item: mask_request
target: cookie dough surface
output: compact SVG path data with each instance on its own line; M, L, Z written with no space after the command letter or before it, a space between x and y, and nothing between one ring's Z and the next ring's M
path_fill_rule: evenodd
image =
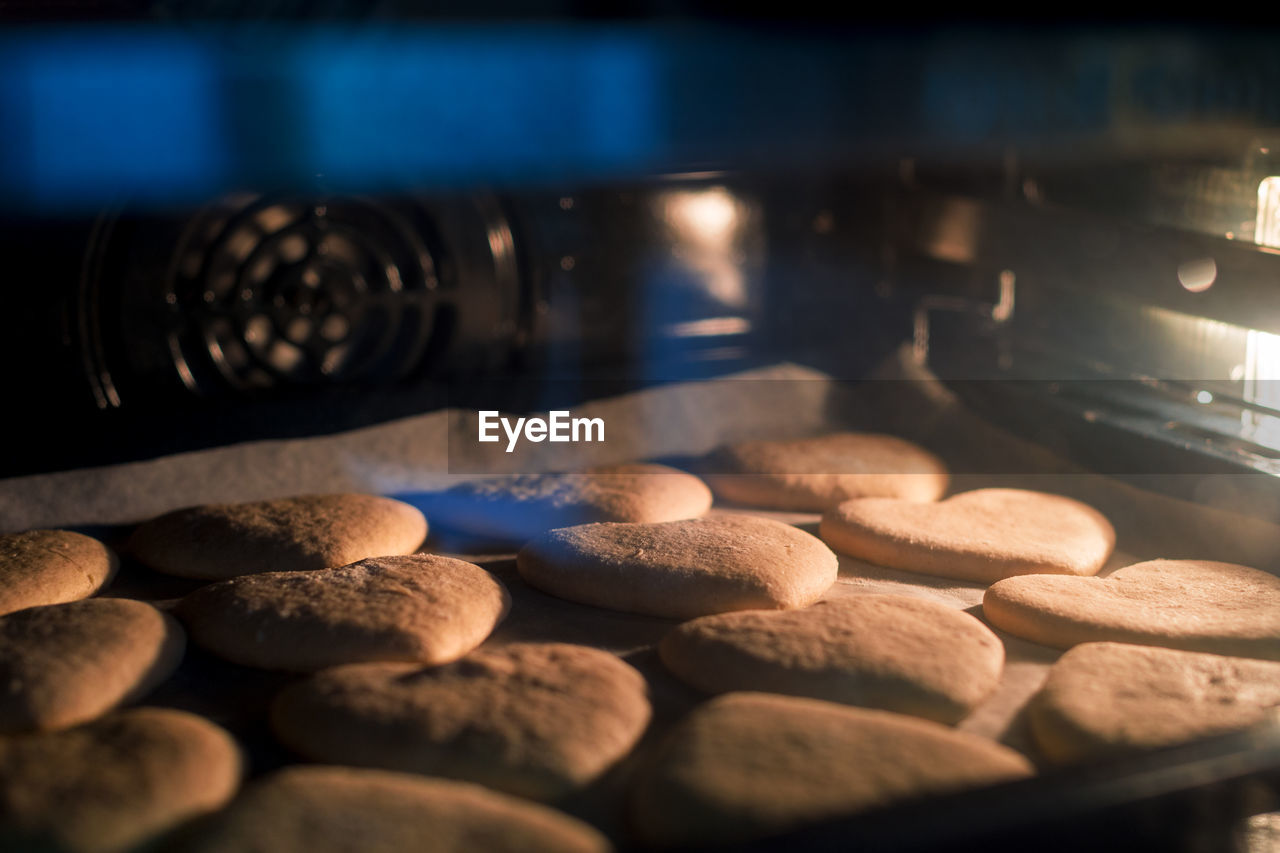
M922 448L902 439L886 435L863 433L837 433L817 437L792 440L742 442L722 448L707 458L705 479L720 498L736 503L778 510L822 511L851 498L888 497L914 501L935 501L945 493L949 477L944 462Z
M821 602L800 611L745 611L707 616L687 622L672 630L660 644L660 655L667 668L683 681L706 692L757 691L807 697L913 715L946 723L958 722L995 688L1003 668L1004 648L999 639L977 619L957 609L917 597L867 594Z
M438 853L525 853L605 853L611 846L594 828L550 808L467 784L400 773L345 767L302 766L283 769L251 785L230 807L182 841L182 849L197 853L244 853L249 850L276 853L397 853L429 850Z
M108 853L136 849L194 817L221 808L233 797L241 776L241 755L235 743L224 730L187 712L155 708L140 708L114 714L85 725L61 731L0 738L0 849L73 851L77 853Z
M534 587L561 598L605 608L679 619L735 610L799 608L816 602L837 579L838 559L821 541L793 526L778 521L745 515L718 515L699 519L652 524L592 524L554 530L533 540L520 551L516 564L523 579Z
M645 679L634 669L611 654L587 647L556 643L519 643L479 651L451 664L435 668L398 664L363 664L329 669L283 690L273 706L272 725L280 741L315 761L373 767L448 777L539 800L551 800L591 782L631 750L649 722L651 712Z
M711 507L711 492L699 478L674 468L653 464L629 464L594 468L580 472L519 475L468 482L426 497L424 504L434 525L496 543L521 545L529 539L555 528L598 522L662 522L701 516Z
M989 587L983 599L983 612L993 625L1027 640L1064 649L1081 643L1106 641L1158 646L1226 655L1280 660L1280 576L1236 564L1192 560L1156 560L1129 565L1101 579L1044 575L1009 578Z
M510 602L506 589L496 578L471 562L433 555L415 555L373 558L338 568L314 571L255 574L227 580L199 589L182 600L177 610L196 643L233 662L267 669L310 671L347 663L375 661L411 661L434 665L455 660L478 646L502 619Z
M177 621L150 605L139 601L101 598L26 609L0 618L0 733L61 729L93 719L123 703L138 699L171 675L181 661L186 639Z
M0 536L0 615L29 607L69 602L87 598L100 590L110 581L118 566L118 559L113 551L97 539L66 530L33 530Z
M1029 776L1032 768L1024 757L995 743L917 718L806 699L751 693L733 693L698 706L670 734L632 791L632 826L645 842L663 847L738 843L905 800Z
M1280 713L1280 662L1114 643L1087 643L1072 648L1053 665L1043 688L1028 706L1031 729L1043 754L1055 762L1068 762L1100 758L1179 743L1248 727Z
M981 489L958 494L934 504L872 498L845 502L825 513L820 526L821 538L838 551L882 566L988 584L1015 575L1037 574L1094 575L1103 568L1115 545L1115 532L1108 520L1093 508L1064 496L1016 489Z
M138 526L128 543L129 552L153 569L178 576L215 580L262 572L315 570L342 566L366 558L414 553L427 536L427 522L420 511L406 503L383 497L353 493L303 496L255 502L198 506L174 511Z

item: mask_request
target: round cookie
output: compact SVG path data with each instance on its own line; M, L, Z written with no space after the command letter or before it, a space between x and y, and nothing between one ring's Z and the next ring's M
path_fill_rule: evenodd
M1155 560L1124 567L1103 578L1030 576L1006 579L988 588L983 599L983 612L992 624L1017 636L1048 646L1066 648L1085 642L1110 641L1173 648L1217 654L1280 660L1280 577L1241 565L1196 560Z
M985 625L965 612L931 601L910 596L869 594L821 602L801 611L745 611L707 616L687 622L672 630L658 647L663 664L681 680L706 692L760 691L806 697L908 714L947 723L957 723L996 687L1004 665L1004 645Z
M615 656L589 647L552 643L529 643L479 650L448 666L433 668L399 664L354 665L327 670L283 690L272 708L272 726L283 743L313 760L445 776L536 799L551 800L589 783L630 751L647 726L651 712L644 677Z
M734 610L799 608L817 601L837 579L838 558L816 538L786 523L745 515L721 515L698 519L652 524L592 524L554 530L531 541L518 553L517 566L521 577L531 585L558 597L599 607L678 619Z
M719 697L694 709L670 734L632 791L632 825L644 841L654 846L677 847L739 843L908 799L997 783L1031 775L1031 765L1020 755L996 743L924 720L808 699L752 693L735 693Z
M552 529L595 522L661 522L701 516L710 508L713 496L705 484L697 477L670 467L653 464L632 464L592 468L581 472L512 476L467 482L426 497L425 509L435 525L497 543L521 545L527 540Z
M251 785L232 805L182 841L182 849L194 853L243 853L250 850L277 853L397 853L429 850L438 853L474 853L478 851L521 853L605 853L611 847L595 828L550 808L462 783L386 771L340 767L304 766L283 769Z
M87 598L102 589L112 578L118 566L118 558L112 550L94 538L63 530L33 530L0 536L0 614L10 613L27 607L63 603Z
M77 853L106 853L136 849L192 818L220 808L232 798L240 780L242 761L237 745L224 730L187 712L156 708L142 708L116 713L86 725L61 731L0 738L0 850L56 850Z
M185 643L183 631L175 620L145 602L100 598L32 608L0 617L0 733L60 729L94 719L121 704L138 699L171 675L181 661Z
M230 579L197 590L180 601L177 611L197 644L232 662L268 669L308 672L341 664L376 661L409 661L435 665L455 660L480 645L505 615L510 601L504 585L474 563L435 555L419 554L368 559L342 567L318 571L263 573Z
M1072 648L1053 665L1045 685L1028 706L1031 731L1044 755L1055 762L1072 762L1170 745L1248 727L1275 714L1280 704L1280 662L1249 659L1117 643L1087 643Z
M427 524L419 509L389 498L362 494L306 495L258 502L198 506L175 511L139 525L128 542L131 553L152 569L173 575L214 580L270 571L303 571L337 567L371 557L414 553L426 538Z
M915 501L935 501L945 493L949 477L943 461L915 444L892 436L866 433L837 433L811 438L771 441L749 441L724 447L707 457L705 479L719 497L730 502L769 509L819 512L851 498L886 497Z
M1013 489L982 489L958 494L934 504L870 498L843 503L824 514L819 531L821 538L837 551L882 566L988 584L1014 575L1035 574L1094 575L1104 566L1115 544L1115 531L1105 517L1087 505L1059 495Z

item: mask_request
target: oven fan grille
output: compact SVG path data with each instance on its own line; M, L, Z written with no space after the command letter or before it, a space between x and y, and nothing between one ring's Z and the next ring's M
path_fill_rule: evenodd
M359 198L321 201L244 197L228 199L195 218L180 241L168 277L165 296L174 318L168 344L178 372L187 388L204 394L226 386L243 391L403 378L420 364L439 317L437 265L421 225L390 206Z

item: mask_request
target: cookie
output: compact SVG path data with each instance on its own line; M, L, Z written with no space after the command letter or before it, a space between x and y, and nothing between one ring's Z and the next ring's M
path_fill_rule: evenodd
M657 464L631 464L593 468L581 472L510 476L462 483L446 491L426 496L423 505L433 523L458 533L498 543L518 545L551 529L596 522L625 522L654 523L702 516L711 506L711 492L700 479L683 471Z
M1032 576L1006 579L987 589L983 601L984 614L993 625L1019 637L1049 646L1067 648L1085 642L1106 641L1157 646L1226 655L1280 660L1280 577L1241 565L1195 560L1155 560L1124 567L1103 578Z
M615 656L586 646L529 643L479 650L448 666L432 668L400 664L365 664L330 669L282 690L273 707L272 724L281 742L313 760L445 776L536 799L552 800L593 780L630 751L647 725L651 714L644 677Z
M224 658L243 665L276 670L311 671L341 664L376 661L416 662L435 665L455 660L478 646L504 617L510 600L503 584L475 564L436 555L417 554L366 559L343 567L318 571L263 573L230 579L196 590L181 601L176 610L196 643Z
M718 497L731 502L770 509L819 512L849 499L867 497L885 497L913 501L935 501L945 493L949 477L944 462L919 446L891 436L865 433L836 433L818 437L783 441L750 441L727 446L707 457L705 478Z
M0 850L52 850L91 853L131 850L193 818L221 807L231 799L239 783L242 764L239 750L225 730L187 712L156 708L140 708L114 714L77 728L0 738Z
M682 681L708 693L755 691L785 694L898 712L948 723L958 722L995 688L1003 669L1004 645L985 625L965 612L935 602L908 596L868 594L821 602L801 611L745 611L707 616L679 625L662 640L659 649L663 664Z
M1026 777L1032 769L1024 757L991 741L916 718L808 699L753 693L735 693L719 697L694 709L669 735L635 785L631 799L633 827L647 844L666 847L740 843L895 802Z
M302 766L283 769L251 785L231 806L183 841L181 849L196 853L241 853L258 850L273 853L308 853L433 851L437 853L488 851L518 853L603 853L611 847L599 832L580 821L546 807L463 783L385 771L342 767Z
M561 598L605 608L679 619L735 610L799 608L817 601L836 580L838 565L837 557L815 537L783 522L743 515L720 515L707 518L651 524L592 524L554 530L531 541L518 554L517 567L522 578L534 587Z
M1280 662L1258 660L1117 643L1088 643L1072 648L1053 665L1043 689L1031 701L1028 714L1033 736L1045 756L1056 762L1071 762L1166 746L1245 728L1276 714L1280 706Z
M10 613L27 607L63 603L87 598L102 589L112 578L118 566L118 559L112 550L94 538L63 530L33 530L0 536L0 614Z
M140 698L171 675L181 661L186 639L178 623L149 604L137 601L102 598L26 609L0 618L0 733L61 729L93 719L119 705Z
M1115 531L1105 517L1087 505L1059 495L1015 489L982 489L958 494L938 503L928 504L873 498L845 502L825 513L818 534L835 550L881 566L988 584L1014 575L1035 574L1094 575L1104 566L1115 544Z
M269 571L307 571L346 565L369 557L412 554L426 538L427 523L419 510L403 502L366 494L329 494L232 504L198 506L174 511L140 525L129 540L129 551L142 562L158 571L179 576L215 580Z

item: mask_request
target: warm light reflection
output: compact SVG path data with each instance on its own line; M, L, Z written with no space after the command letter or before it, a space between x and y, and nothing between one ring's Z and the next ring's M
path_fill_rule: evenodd
M1255 240L1258 244L1280 249L1280 176L1273 176L1262 179L1258 189L1258 205L1255 232Z
M663 194L658 202L660 215L672 232L675 242L673 249L684 266L698 273L698 279L708 295L726 307L743 307L748 299L747 284L743 276L739 240L744 216L740 201L723 186L702 189L674 190Z
M1200 258L1185 262L1179 265L1177 273L1180 284L1187 290L1193 292L1202 292L1210 288L1216 280L1217 272L1216 263L1213 258Z

